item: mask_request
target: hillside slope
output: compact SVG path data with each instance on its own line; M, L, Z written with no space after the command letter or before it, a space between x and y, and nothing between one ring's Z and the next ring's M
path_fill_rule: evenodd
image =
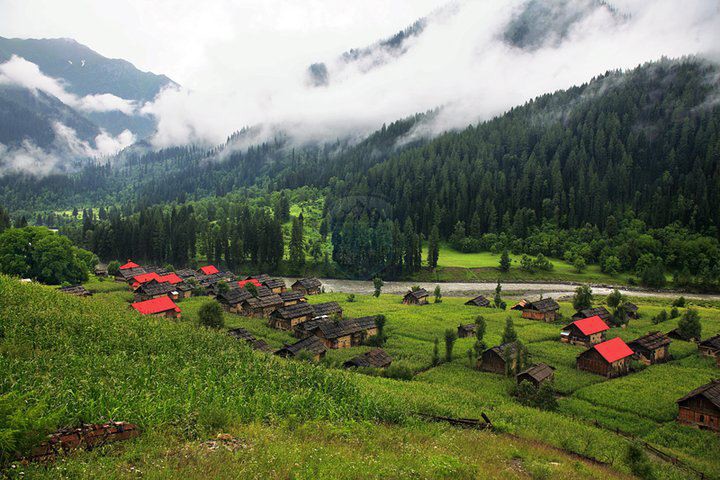
M139 470L152 477L236 478L240 472L250 477L275 478L402 478L412 474L427 478L526 478L527 474L551 475L555 478L622 478L615 472L532 442L482 432L460 431L440 425L429 425L406 419L394 406L363 396L350 375L298 362L288 362L253 352L224 334L201 329L191 323L141 317L128 310L122 294L100 294L88 299L69 297L42 286L26 285L0 276L0 421L0 454L7 456L36 442L47 429L109 419L137 422L144 430L141 439L73 456L52 468L27 466L21 475L27 478L93 478L102 470L111 478L134 478ZM218 432L230 432L243 445L232 451L210 449L202 440L213 439ZM5 470L13 477L20 473L18 469Z

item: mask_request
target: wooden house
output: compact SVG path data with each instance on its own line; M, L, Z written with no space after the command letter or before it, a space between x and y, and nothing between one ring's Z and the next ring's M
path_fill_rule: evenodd
M155 279L139 286L134 292L136 300L141 301L153 299L167 296L174 300L178 300L180 297L179 292L174 288L176 287L168 282L157 282Z
M318 323L310 332L312 334L321 339L327 348L334 349L348 348L361 345L366 339L378 333L374 315L369 317L351 318L338 321L330 320L326 320Z
M342 318L343 314L342 308L338 302L333 301L331 302L326 302L313 305L314 313L312 318L326 318L335 317Z
M263 274L253 275L249 275L245 277L245 280L253 280L257 281L261 285L271 280L271 278L268 274L262 273Z
M425 289L421 288L414 291L412 290L407 292L403 298L402 303L408 305L424 305L428 303L429 293Z
M92 296L92 293L85 288L84 286L80 285L74 285L72 286L60 287L58 290L63 293L72 295L82 297Z
M715 431L720 431L720 378L700 387L692 391L677 401L679 409L677 420L681 423Z
M256 297L251 297L241 301L242 313L247 316L268 318L273 312L283 307L283 302L279 295L275 294L268 295L270 296Z
M609 330L608 325L598 316L594 316L577 320L564 327L561 333L560 340L565 343L588 346L588 347L605 341L605 332Z
M299 280L298 280L291 285L291 290L300 292L304 295L310 295L321 294L322 284L317 278L304 278Z
M463 338L470 337L474 336L476 331L477 325L473 323L474 324L459 325L457 329L457 334L458 338Z
M198 273L202 275L208 276L209 275L215 275L220 273L219 269L213 265L206 265L208 266L203 266L199 268Z
M540 300L526 303L522 311L522 317L527 319L540 320L547 322L554 322L559 316L559 312L560 306L554 299L550 298Z
M383 349L377 348L352 358L343 364L343 368L387 368L392 362L392 358Z
M605 307L601 306L602 307L598 307L580 310L571 317L573 321L596 316L600 318L605 324L612 323L612 315Z
M709 357L720 358L720 333L699 343L698 346L699 353L703 356Z
M291 306L297 304L301 302L305 302L307 301L305 297L301 292L293 291L287 291L280 294L280 296L284 303L285 307Z
M318 361L325 357L327 349L322 340L314 336L308 336L293 344L287 344L283 347L275 352L276 355L286 358L289 357L294 357L298 355L303 351L310 353L315 361Z
M190 269L180 269L175 271L175 273L184 280L188 281L186 280L193 278L193 279L197 277L197 273L194 270Z
M236 328L228 331L229 335L239 340L246 342L249 346L255 350L263 351L268 353L273 351L271 347L263 340L259 340L254 337L250 332L242 328Z
M523 299L511 307L510 306L510 310L521 311L525 309L528 302L527 300Z
M536 387L539 387L542 383L554 381L554 367L548 365L544 363L538 363L521 372L516 375L516 380L519 385L523 381L528 381Z
M314 309L312 305L303 302L287 307L280 307L269 316L269 327L282 330L292 330L298 325L311 319L314 315Z
M283 280L277 279L269 279L261 283L266 287L272 291L272 293L280 294L281 293L286 292L287 288Z
M481 307L489 307L491 306L490 302L487 298L482 295L478 295L478 296L466 302L465 305Z
M517 352L518 346L517 342L511 342L490 348L484 351L479 362L479 368L484 371L505 375L509 369L514 369L517 361Z
M621 338L617 337L599 344L595 345L578 355L576 363L578 369L605 376L610 378L622 375L628 373L631 359L634 354L632 350Z
M216 299L228 312L239 314L242 314L242 302L253 297L247 290L239 288L234 289L230 289L224 292L217 294Z
M671 340L668 336L663 333L658 331L653 331L628 343L628 346L633 350L635 359L646 365L667 362L670 358L669 347Z
M302 338L306 336L311 335L313 330L320 324L324 322L334 321L328 317L315 317L303 322L296 325L293 330L294 336L298 338Z
M139 275L143 274L148 273L143 267L136 267L138 268L123 269L119 270L115 278L117 281L131 283L133 282L133 278Z
M143 315L150 315L171 318L179 318L181 315L181 310L168 296L162 296L162 297L144 301L132 303L131 307Z

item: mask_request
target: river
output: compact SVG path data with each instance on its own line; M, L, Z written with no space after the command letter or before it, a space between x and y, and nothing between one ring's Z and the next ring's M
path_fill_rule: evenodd
M445 282L430 283L424 282L400 281L385 281L382 290L383 294L396 294L400 295L406 293L412 285L418 285L432 293L436 285L440 285L443 296L454 297L466 297L494 292L497 283ZM541 296L558 298L571 296L578 285L569 283L502 283L503 295L533 299ZM360 294L373 294L374 288L372 281L320 278L326 292L334 292ZM620 293L637 297L676 298L681 295L688 299L720 301L720 294L695 294L667 291L655 291L623 287L619 287ZM601 286L592 286L593 294L608 295L615 287L603 285ZM297 278L283 278L287 285L291 285Z

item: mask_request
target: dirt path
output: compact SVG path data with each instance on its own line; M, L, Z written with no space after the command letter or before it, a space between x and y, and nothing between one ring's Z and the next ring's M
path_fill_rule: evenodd
M410 286L416 284L432 292L437 284L441 286L443 296L462 297L493 292L497 284L486 282L439 282L435 283L404 281L386 281L382 290L384 294L405 294ZM502 283L503 295L533 298L542 295L557 298L571 296L578 284L562 283ZM361 294L372 294L374 290L372 281L332 279L321 278L326 292L335 292ZM690 294L677 292L630 289L626 287L619 287L621 293L638 297L675 298L682 295L689 299L708 300L720 301L720 294ZM608 295L614 287L605 285L592 285L594 294ZM289 286L297 279L293 278L283 278Z

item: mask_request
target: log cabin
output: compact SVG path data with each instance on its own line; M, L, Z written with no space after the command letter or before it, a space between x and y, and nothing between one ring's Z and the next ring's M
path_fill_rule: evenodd
M538 363L517 374L516 379L517 384L519 384L523 381L528 381L536 387L539 387L542 383L554 381L554 367L548 365L544 363Z
M343 368L385 368L391 365L392 359L390 355L382 349L377 348L352 358L343 364Z
M581 370L590 372L610 378L619 376L629 372L630 361L634 353L626 343L621 338L617 337L593 346L587 350L578 355L576 362L577 368Z
M523 299L511 307L510 306L510 310L520 311L524 310L528 302L527 300Z
M474 324L459 325L457 329L457 334L458 338L465 338L474 336L476 331L477 325L473 323Z
M527 319L540 320L547 322L554 322L559 316L560 305L553 299L549 298L544 299L533 302L527 302L522 312L522 317Z
M698 346L699 353L703 356L709 357L720 358L720 333L699 343Z
M633 350L635 359L646 365L667 362L670 358L669 347L671 340L668 336L663 333L655 330L628 343L628 346Z
M269 327L282 330L293 330L297 326L313 318L314 314L314 309L312 305L303 302L291 306L279 308L269 316Z
M407 292L403 298L402 303L408 305L424 305L428 303L429 293L424 289L421 288L417 290Z
M304 295L300 292L294 291L287 291L280 294L280 296L284 303L285 307L291 306L297 304L301 302L306 302L307 300Z
M269 289L274 293L278 294L286 292L287 288L283 280L277 279L269 279L260 283Z
M92 296L92 293L85 288L84 286L80 285L74 285L72 286L68 286L57 288L60 292L72 295L81 297Z
M304 296L311 295L321 294L322 284L317 278L304 278L299 280L298 280L291 285L291 290L301 292Z
M705 429L709 429L717 432L720 431L720 378L700 387L692 391L685 396L677 400L679 411L677 419L679 423Z
M181 318L181 310L167 295L159 298L138 302L131 304L131 307L141 314L144 315L150 315L171 318Z
M605 341L605 332L609 330L609 326L598 316L595 316L574 321L562 329L560 339L562 342L577 345L582 345L588 347Z
M93 270L96 277L108 277L108 268L107 264L101 263L100 263L96 265L95 266Z
M695 337L689 338L687 339L682 336L679 330L679 328L675 328L667 333L668 337L674 340L689 341L694 342L698 342L701 340L698 338L693 338Z
M246 299L241 302L242 312L246 316L262 318L267 318L274 312L283 306L283 302L279 295L275 294L261 297L251 297Z
M484 351L478 362L478 368L484 371L505 375L509 371L515 368L517 361L517 352L518 346L517 342L512 342L493 347Z
M466 302L465 305L471 306L484 307L491 307L490 302L487 298L482 295L478 295L478 296Z
M607 324L613 321L612 315L605 307L601 306L601 307L590 308L581 310L576 313L571 317L573 321L596 316L600 317L601 320Z
M327 302L315 304L313 305L314 313L313 318L328 318L332 317L343 318L343 312L342 308L338 302L333 301L331 302Z
M239 314L242 314L242 302L252 297L252 294L243 288L236 288L234 289L230 289L224 292L217 294L216 299L228 312Z
M276 355L286 358L289 357L295 357L303 351L307 352L312 356L313 360L318 361L325 357L327 350L326 346L318 337L312 336L308 336L293 344L287 344L283 347L275 352Z
M330 320L326 320L318 323L309 333L321 339L327 348L332 349L337 349L348 348L361 345L370 337L377 334L377 327L375 321L376 317L370 315L369 317L351 318L338 321Z

